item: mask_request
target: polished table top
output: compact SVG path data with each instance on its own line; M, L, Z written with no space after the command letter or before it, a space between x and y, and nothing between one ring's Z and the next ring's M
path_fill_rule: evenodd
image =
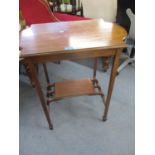
M44 55L65 52L70 51L68 52L74 51L72 52L78 51L82 51L94 48L100 48L104 49L117 48L126 47L125 42L124 44L123 39L127 34L127 33L123 28L118 25L114 23L105 22L103 19L94 19L92 20L77 21L67 22L58 22L54 23L38 24L33 25L30 27L24 30L20 33L20 45L22 48L20 55L20 57L29 57L39 55Z

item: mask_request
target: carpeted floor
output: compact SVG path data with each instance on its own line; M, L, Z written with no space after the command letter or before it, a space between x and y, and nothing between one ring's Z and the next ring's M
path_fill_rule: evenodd
M19 127L20 133L19 137L20 143L20 147L19 154L22 155L135 155L135 137L134 133L135 125L135 108L134 104L135 82L135 74L133 66L127 66L116 79L115 85L109 110L108 120L105 122L101 121L104 106L100 97L98 96L86 96L70 98L55 102L50 107L50 112L53 124L54 124L54 131L48 130L48 126L39 101L33 88L28 83L28 79L25 77L20 77L20 108L19 112L20 118ZM90 68L71 61L62 61L60 65L58 64L49 63L48 66L49 73L51 77L51 81L60 81L68 79L78 79L92 76L92 69ZM106 95L110 71L104 73L98 70L97 76ZM45 90L45 80L42 68L40 65L39 76L43 90Z

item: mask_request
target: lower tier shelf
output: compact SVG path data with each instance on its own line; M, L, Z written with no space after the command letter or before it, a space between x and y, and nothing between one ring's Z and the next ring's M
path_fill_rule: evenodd
M47 103L57 100L63 99L63 98L79 96L88 95L103 95L103 94L99 85L97 79L83 79L81 80L66 80L62 82L52 83L54 84L49 84L47 88Z

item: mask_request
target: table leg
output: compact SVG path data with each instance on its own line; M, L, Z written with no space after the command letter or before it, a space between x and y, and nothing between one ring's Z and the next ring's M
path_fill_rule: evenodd
M96 77L97 64L97 58L94 58L94 62L93 73L93 79L97 78Z
M33 81L35 85L35 88L40 100L44 113L48 122L49 128L52 129L53 129L53 125L51 121L49 112L47 106L46 102L44 98L44 94L43 93L38 79L37 76L35 65L31 63L28 63L31 76Z
M116 49L119 51L116 51L116 55L114 56L114 60L111 72L110 81L109 82L108 93L106 99L104 113L103 117L103 121L106 121L107 120L107 116L110 103L110 101L113 89L114 84L117 71L117 70L119 63L119 59L121 54L121 50L120 49Z
M46 63L43 63L43 67L44 71L47 84L51 83L50 82L48 74L47 67Z

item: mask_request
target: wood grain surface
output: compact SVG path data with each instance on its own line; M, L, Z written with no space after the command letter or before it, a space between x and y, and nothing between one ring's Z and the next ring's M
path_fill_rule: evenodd
M50 23L42 24L36 24L24 30L20 33L20 45L22 48L20 55L20 57L27 57L39 55L44 55L60 53L66 53L67 51L71 52L82 51L87 51L87 49L92 49L99 48L103 49L118 48L125 47L125 42L124 44L123 39L127 34L127 32L122 28L118 25L114 23L110 23L106 22L101 19L96 19L92 20L79 21L65 22Z

